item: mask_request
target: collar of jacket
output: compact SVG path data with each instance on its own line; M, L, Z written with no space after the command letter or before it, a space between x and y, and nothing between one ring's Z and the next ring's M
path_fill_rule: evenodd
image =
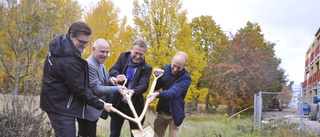
M171 72L171 64L168 64L162 69L166 72L166 71L169 72L169 73L164 73L162 77L163 80L166 81L172 77L173 76ZM183 75L187 70L184 68L183 67L182 71L181 71L176 75L175 76L175 77L179 77Z
M70 35L64 34L55 38L50 42L49 46L50 52L52 56L61 57L72 56L76 56L81 57L81 52L78 51L73 44L69 36Z
M123 69L123 74L125 74L126 70L128 67L129 61L130 51L126 52L125 53L125 60L126 64L124 70ZM145 57L142 62L141 60L141 63L137 66L135 67L139 68L142 67L143 70L145 63Z
M93 60L95 66L99 66L99 68L101 64L99 63L93 54L93 52L88 58L88 59Z

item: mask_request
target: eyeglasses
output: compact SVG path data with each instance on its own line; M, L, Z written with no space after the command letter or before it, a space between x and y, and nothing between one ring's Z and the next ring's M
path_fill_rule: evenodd
M76 37L75 37L78 41L80 43L84 45L85 44L91 43L89 42L91 41L86 41L88 42L80 40Z

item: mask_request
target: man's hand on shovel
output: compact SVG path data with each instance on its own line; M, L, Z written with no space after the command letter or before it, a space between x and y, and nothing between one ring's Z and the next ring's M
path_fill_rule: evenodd
M163 70L158 68L154 68L153 72L155 76L158 76L164 73L164 71Z
M134 94L134 90L130 89L128 89L127 92L127 98L130 99L131 99L132 95Z
M149 93L149 96L148 94L146 98L148 99L149 97L150 101L149 104L152 103L159 94L158 92L153 93L154 87L153 88L152 92ZM159 76L161 75L162 76L164 72L163 70L158 68L154 68L153 72L154 76L158 77Z
M148 99L149 97L150 101L149 103L152 103L159 94L158 92L154 92L156 93L152 93L148 95L147 96Z
M127 88L123 86L119 85L118 86L118 90L121 95L123 95L124 98L127 93Z
M122 74L120 75L119 75L116 77L117 79L118 84L119 82L123 82L127 80L126 76Z
M108 112L112 111L111 110L112 104L103 102L104 104L104 105L103 109Z
M115 86L115 84L116 86L118 82L116 77L110 77L109 80L111 84Z

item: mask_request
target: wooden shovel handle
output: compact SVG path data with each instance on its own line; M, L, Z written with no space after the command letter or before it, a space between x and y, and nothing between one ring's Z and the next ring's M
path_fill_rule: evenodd
M149 92L148 96L149 95L153 93L158 79L164 74L164 70L162 70L162 73L160 75L156 76L155 75L153 72L154 79L151 87L149 91ZM150 98L147 98L144 108L139 118L140 119L142 120L144 116L145 115L150 102Z
M130 117L113 107L109 108L112 109L110 110L118 114L124 118L136 123L141 131L143 131L142 128L141 122L144 116L145 115L150 102L150 101L149 97L146 101L146 104L143 109L143 111L139 117L138 116L133 105L131 99L127 96L129 95L125 95L125 99L126 99L131 110L135 118ZM150 89L149 94L152 94L154 91L156 84L156 83L158 79L159 78L163 75L164 71L162 69L162 73L158 76L155 76L155 75L153 72L154 80ZM127 82L127 80L126 79L123 85L125 85ZM100 101L104 102L105 103L104 101L100 99Z
M138 121L128 116L117 109L111 106L110 109L112 111L118 114L126 119L130 120L131 121L135 122ZM99 99L101 102L106 103L106 102L100 99Z

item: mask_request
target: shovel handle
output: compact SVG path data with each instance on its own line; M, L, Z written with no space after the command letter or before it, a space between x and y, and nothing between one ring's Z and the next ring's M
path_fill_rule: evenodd
M162 72L160 75L156 76L155 75L153 72L154 79L151 87L149 91L149 95L153 93L158 79L164 74L164 70L161 70ZM143 120L142 119L146 113L148 107L150 102L150 98L147 98L145 105L141 114L139 118L139 119Z
M127 82L127 80L126 78L122 86L125 86ZM116 85L120 86L122 85L118 84Z
M110 110L118 114L124 118L136 123L141 131L142 133L143 131L141 122L144 116L145 115L150 102L150 98L149 97L146 101L146 105L145 105L141 114L138 118L138 116L133 105L131 100L128 96L126 93L125 97L132 112L135 118L130 117L113 107L111 105ZM156 84L157 80L164 74L164 70L160 70L163 72L161 74L157 76L156 77L154 73L153 72L154 80L150 89L149 94L152 94L154 91ZM127 82L127 79L126 79L123 85L124 87ZM104 101L100 99L100 101L104 102L105 103Z
M140 122L142 120L139 120L139 118L135 110L135 109L131 100L132 99L128 97L128 94L125 94L125 97L124 97L128 104L133 114L134 118L132 118L126 115L120 111L115 108L111 107L113 108L112 111L120 115L125 118L134 122L137 123L140 129L141 130L142 130L142 126ZM123 84L124 87L127 82L127 78Z
M162 73L160 75L156 76L155 75L153 72L154 80L150 89L149 94L152 94L154 91L156 84L157 80L164 74L164 70L161 70Z
M134 119L128 116L117 109L111 106L110 109L111 111L116 113L125 118L129 120L137 123L137 120ZM106 102L100 99L98 100L104 103L106 103Z
M126 94L124 98L125 98L133 114L135 118L138 118L138 116L136 112L132 102L130 98L129 99L128 94ZM127 82L127 79L126 79L123 84L124 87ZM120 115L123 116L125 115ZM118 114L120 114L119 112Z

